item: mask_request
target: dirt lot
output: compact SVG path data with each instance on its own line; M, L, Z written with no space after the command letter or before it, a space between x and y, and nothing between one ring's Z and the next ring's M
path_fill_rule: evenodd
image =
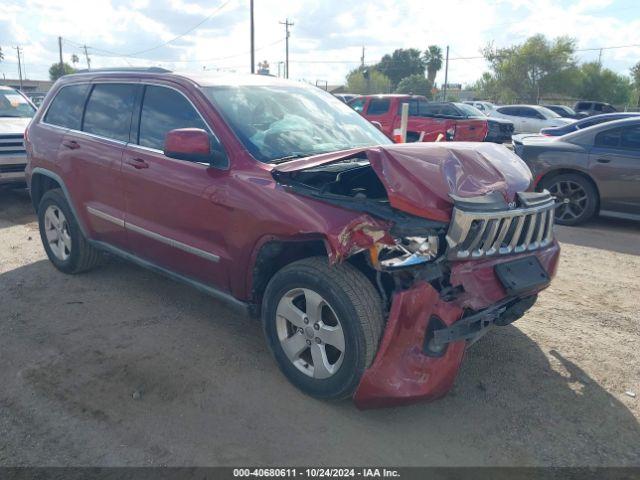
M46 260L27 195L0 191L0 465L212 465L249 464L538 465L640 465L640 225L600 219L583 228L557 228L563 249L559 275L532 311L514 325L495 330L470 349L453 393L438 402L395 409L359 412L350 402L325 403L302 396L282 377L266 349L258 323L189 288L117 260L84 276L62 276ZM625 391L637 392L637 399L626 395Z

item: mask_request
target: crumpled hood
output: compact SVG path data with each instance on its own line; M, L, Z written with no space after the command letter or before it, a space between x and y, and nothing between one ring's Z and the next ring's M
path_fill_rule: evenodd
M424 143L397 144L350 150L300 159L275 167L278 171L291 172L345 159L365 152L372 167L386 188L391 206L411 214L438 221L449 221L453 204L452 194L459 197L474 197L497 191L503 194L506 202L514 201L516 192L528 190L532 180L531 172L522 160L504 146L491 143L460 142Z
M0 135L7 134L24 134L25 130L31 119L27 117L20 117L16 118L12 117L0 117Z

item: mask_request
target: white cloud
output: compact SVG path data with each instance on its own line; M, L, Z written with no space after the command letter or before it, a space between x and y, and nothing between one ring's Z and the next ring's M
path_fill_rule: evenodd
M579 48L640 44L640 4L609 0L508 0L426 2L422 0L370 0L255 0L257 61L268 60L275 72L279 61L284 61L284 26L278 23L287 17L295 23L291 30L291 77L313 81L342 82L348 71L359 64L363 45L366 63L373 63L397 48L425 48L431 44L450 47L449 81L468 84L478 78L487 67L482 59L458 59L478 56L481 48L492 40L498 47L520 42L536 32L550 36L567 35L577 38ZM182 34L216 10L223 0L95 0L80 2L76 0L25 0L4 4L0 11L0 43L6 56L0 70L9 76L16 76L15 53L10 47L19 43L23 48L29 77L46 78L48 67L57 60L57 36L63 36L65 60L69 60L72 53L82 55L79 45L88 44L94 67L122 65L160 65L180 70L225 69L249 71L249 31L248 0L232 0L198 28L166 46L148 51L133 58L114 57L109 52L128 53L147 50ZM640 47L603 50L604 66L625 73L640 57ZM597 52L579 52L579 57L586 60L597 58ZM436 79L441 82L445 74L442 70Z

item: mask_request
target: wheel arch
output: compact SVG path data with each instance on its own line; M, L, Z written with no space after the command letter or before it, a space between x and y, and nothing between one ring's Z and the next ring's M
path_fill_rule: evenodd
M39 204L43 196L47 191L58 188L62 190L64 196L83 234L87 236L87 229L83 222L82 217L79 216L74 204L71 196L62 178L56 173L41 167L35 167L31 173L30 192L33 208L37 212Z

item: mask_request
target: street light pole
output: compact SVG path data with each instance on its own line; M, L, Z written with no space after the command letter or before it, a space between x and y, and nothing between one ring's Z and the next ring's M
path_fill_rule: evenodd
M250 70L252 74L255 73L255 48L254 17L254 0L250 0L250 33L251 55L251 68Z
M447 86L448 80L448 73L449 53L449 46L447 46L446 49L445 71L445 79L443 89L443 101L447 102L446 101Z

